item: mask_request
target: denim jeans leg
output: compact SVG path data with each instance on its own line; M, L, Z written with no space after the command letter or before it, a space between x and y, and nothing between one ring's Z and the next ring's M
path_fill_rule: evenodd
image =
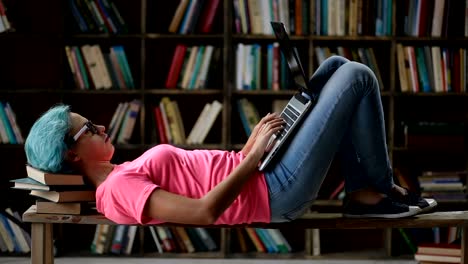
M350 131L353 144L362 164L363 172L369 184L383 191L389 189L393 185L386 144L382 105L377 81L372 71L365 65L354 62L347 62L336 69L325 83L320 93L317 104L302 123L277 162L264 173L269 188L270 204L273 222L289 221L298 217L307 209L316 197L319 189L334 157L339 149L346 132Z

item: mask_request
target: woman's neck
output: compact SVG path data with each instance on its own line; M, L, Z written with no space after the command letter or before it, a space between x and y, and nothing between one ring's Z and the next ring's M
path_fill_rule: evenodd
M104 163L99 163L87 164L87 166L82 166L81 168L84 175L86 175L91 184L97 188L100 184L106 180L107 176L111 173L114 168L114 164L112 164L109 162L102 162Z

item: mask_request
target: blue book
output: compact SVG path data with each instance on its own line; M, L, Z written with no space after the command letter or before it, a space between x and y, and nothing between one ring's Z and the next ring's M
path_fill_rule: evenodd
M22 251L17 240L17 239L14 234L13 230L8 221L6 217L2 214L4 213L0 213L0 218L1 224L5 227L7 234L12 241L14 245L14 252L19 253L23 252Z
M271 238L266 230L261 228L255 228L255 230L258 235L265 246L269 254L270 253L274 253L278 252L278 249L276 247L276 245Z
M245 131L247 136L250 136L251 132L250 128L246 115L244 111L243 103L242 100L247 100L245 99L241 99L237 101L237 107L241 120L244 130Z
M135 88L134 81L131 72L129 64L125 54L124 47L119 45L120 46L113 46L112 48L115 52L117 56L119 63L123 70L125 81L127 85L128 88Z
M5 111L4 105L1 101L0 103L0 117L7 133L9 141L9 143L13 144L17 144L18 142L14 133L13 128L11 124Z
M417 47L415 48L418 74L420 78L420 83L422 88L421 92L431 92L431 88L430 84L429 77L424 56L424 52L422 48L421 47Z
M81 32L88 32L89 30L88 26L87 26L86 22L79 11L77 6L76 5L75 0L69 0L69 4L72 15L73 16L78 27Z
M328 35L328 0L321 0L321 6L322 10L321 15L321 35L325 35L324 36Z
M268 90L272 90L273 84L272 85L273 77L273 44L269 44L267 47L267 64L266 62L267 68L267 88Z

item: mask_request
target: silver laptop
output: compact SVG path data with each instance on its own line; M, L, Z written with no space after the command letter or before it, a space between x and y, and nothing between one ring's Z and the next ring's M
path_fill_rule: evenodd
M290 136L294 133L295 129L309 110L315 105L317 95L313 95L311 87L308 87L308 82L305 74L296 48L292 46L291 42L289 38L283 23L279 22L270 22L279 44L280 49L284 56L288 64L293 81L299 91L291 98L286 106L282 111L280 115L286 122L284 129L271 137L267 146L265 154L259 167L259 170L264 171L286 145L284 144Z

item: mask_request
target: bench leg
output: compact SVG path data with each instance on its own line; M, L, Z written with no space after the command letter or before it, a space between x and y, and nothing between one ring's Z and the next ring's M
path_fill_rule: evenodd
M54 264L53 249L53 233L52 224L48 223L32 223L31 230L31 264Z
M461 226L461 263L464 264L468 264L468 248L467 250L468 244L468 226Z

